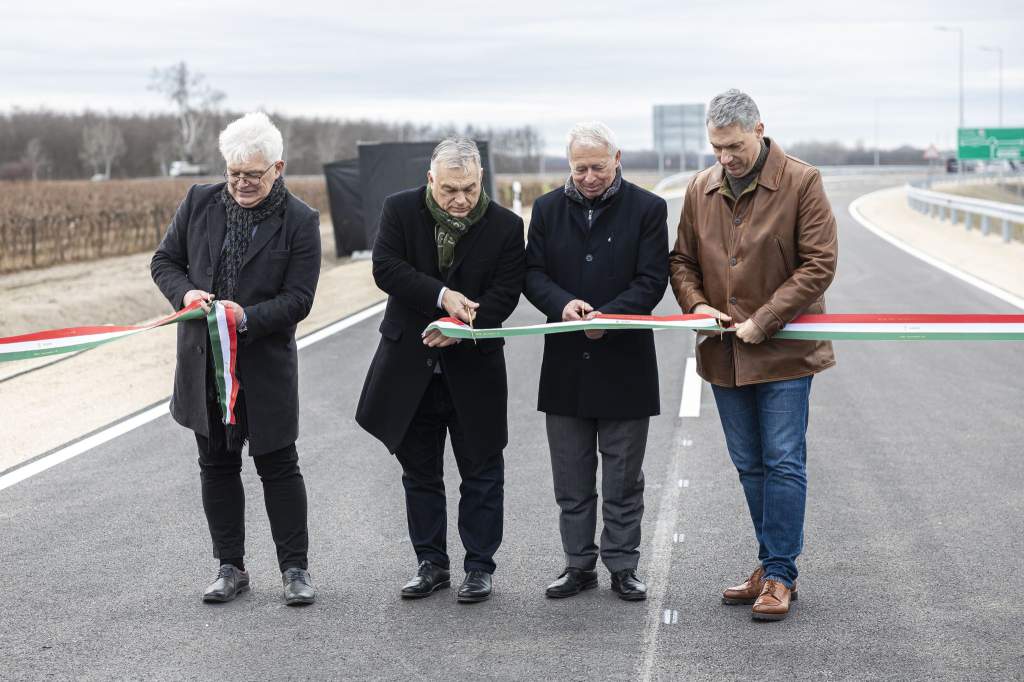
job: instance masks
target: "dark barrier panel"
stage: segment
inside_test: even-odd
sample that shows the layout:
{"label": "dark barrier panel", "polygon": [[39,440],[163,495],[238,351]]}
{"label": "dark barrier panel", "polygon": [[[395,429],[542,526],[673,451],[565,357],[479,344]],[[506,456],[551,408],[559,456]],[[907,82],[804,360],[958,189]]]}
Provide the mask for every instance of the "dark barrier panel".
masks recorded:
{"label": "dark barrier panel", "polygon": [[[431,154],[438,142],[416,142],[412,143],[372,143],[359,145],[359,169],[361,182],[366,244],[372,245],[378,231],[380,215],[384,199],[394,193],[426,184]],[[478,141],[484,175],[484,186],[490,197],[495,198],[493,176],[487,142]]]}
{"label": "dark barrier panel", "polygon": [[359,159],[349,159],[324,164],[324,171],[335,240],[335,252],[338,257],[350,255],[355,251],[368,249],[371,242],[367,242],[365,224],[362,210]]}

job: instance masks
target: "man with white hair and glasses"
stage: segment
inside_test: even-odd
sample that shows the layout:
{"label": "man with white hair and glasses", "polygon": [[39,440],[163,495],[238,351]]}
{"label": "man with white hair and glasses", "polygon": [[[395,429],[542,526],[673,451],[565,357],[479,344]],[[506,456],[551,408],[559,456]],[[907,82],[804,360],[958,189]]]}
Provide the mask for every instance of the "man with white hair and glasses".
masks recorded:
{"label": "man with white hair and glasses", "polygon": [[447,435],[450,439],[461,478],[458,529],[465,550],[464,567],[466,574],[456,596],[460,603],[482,602],[491,596],[494,555],[502,541],[504,472],[503,450],[507,443],[507,381],[502,338],[461,343],[436,331],[421,336],[429,322],[447,315],[482,328],[499,327],[518,305],[524,275],[523,222],[517,215],[491,201],[484,190],[480,154],[474,141],[464,138],[446,138],[432,153],[426,184],[386,198],[373,251],[373,275],[378,286],[389,295],[380,329],[381,338],[365,381],[355,417],[360,425],[382,442],[401,464],[409,535],[419,564],[415,575],[399,591],[403,599],[423,598],[450,586],[450,562],[446,545],[447,513],[442,463]]}
{"label": "man with white hair and glasses", "polygon": [[198,446],[202,499],[219,567],[218,575],[202,595],[205,602],[228,602],[249,587],[250,576],[244,565],[245,501],[240,473],[245,442],[263,484],[264,497],[284,587],[284,599],[289,606],[313,603],[315,595],[307,567],[307,497],[295,443],[298,433],[298,360],[295,339],[296,324],[310,312],[319,275],[321,253],[318,213],[289,192],[284,183],[283,136],[264,113],[251,113],[229,124],[219,136],[220,150],[226,163],[225,182],[191,187],[150,263],[153,279],[176,310],[198,301],[205,310],[213,299],[227,306],[238,330],[236,374],[240,385],[235,406],[235,423],[226,425],[217,397],[215,372],[205,319],[177,324],[177,362],[170,411],[176,421],[194,431]]}
{"label": "man with white hair and glasses", "polygon": [[[596,563],[599,556],[611,574],[611,587],[623,600],[645,600],[647,587],[637,576],[644,490],[643,465],[650,417],[660,412],[657,362],[652,331],[590,332],[545,335],[538,406],[545,416],[565,564],[564,572],[545,590],[549,598],[565,598],[597,586]],[[579,123],[569,131],[567,149],[570,173],[564,185],[534,202],[527,244],[526,297],[552,322],[588,319],[599,313],[649,315],[662,298],[667,284],[668,237],[665,200],[623,179],[618,148],[612,131],[599,122]],[[603,529],[599,549],[595,542],[598,492],[595,485],[599,451],[602,462]]]}

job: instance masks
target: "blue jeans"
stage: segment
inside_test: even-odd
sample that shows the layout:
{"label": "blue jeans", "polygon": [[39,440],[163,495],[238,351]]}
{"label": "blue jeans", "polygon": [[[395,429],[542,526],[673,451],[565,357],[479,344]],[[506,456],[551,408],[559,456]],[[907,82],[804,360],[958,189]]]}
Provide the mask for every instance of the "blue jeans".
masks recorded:
{"label": "blue jeans", "polygon": [[726,440],[728,451],[739,475],[759,546],[758,557],[764,569],[766,579],[775,579],[791,588],[798,575],[795,561],[802,549],[807,482],[806,477],[806,436],[812,375],[798,379],[778,381],[732,388],[712,386]]}

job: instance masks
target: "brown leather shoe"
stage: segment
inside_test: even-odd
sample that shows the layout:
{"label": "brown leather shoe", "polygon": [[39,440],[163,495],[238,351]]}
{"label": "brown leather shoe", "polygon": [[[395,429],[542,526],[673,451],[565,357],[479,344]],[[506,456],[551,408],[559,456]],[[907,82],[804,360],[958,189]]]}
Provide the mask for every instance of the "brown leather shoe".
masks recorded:
{"label": "brown leather shoe", "polygon": [[762,579],[764,572],[763,567],[759,565],[745,582],[739,585],[728,588],[724,590],[721,603],[729,605],[748,605],[753,604],[762,591]]}
{"label": "brown leather shoe", "polygon": [[791,597],[794,593],[782,583],[774,580],[766,580],[761,591],[752,608],[752,616],[754,620],[775,621],[783,620],[789,613],[791,601]]}

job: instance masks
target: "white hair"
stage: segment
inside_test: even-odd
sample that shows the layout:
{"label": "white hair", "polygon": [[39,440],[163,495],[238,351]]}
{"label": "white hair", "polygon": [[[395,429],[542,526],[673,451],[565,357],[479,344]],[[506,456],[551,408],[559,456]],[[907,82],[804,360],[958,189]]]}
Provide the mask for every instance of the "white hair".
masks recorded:
{"label": "white hair", "polygon": [[436,176],[438,167],[450,169],[462,169],[467,175],[482,168],[480,152],[475,142],[471,139],[464,137],[449,137],[441,141],[432,152],[430,163],[430,172]]}
{"label": "white hair", "polygon": [[752,132],[760,120],[760,115],[757,105],[750,96],[737,89],[730,89],[714,97],[709,104],[706,116],[706,124],[716,128],[723,128],[738,124],[744,132]]}
{"label": "white hair", "polygon": [[226,164],[243,164],[259,156],[269,163],[275,163],[283,159],[283,139],[279,130],[264,112],[251,112],[232,122],[219,135],[219,148]]}
{"label": "white hair", "polygon": [[571,149],[574,144],[585,147],[604,147],[610,156],[615,156],[619,149],[614,133],[604,123],[594,121],[576,123],[568,132],[566,149],[567,157],[571,157]]}

